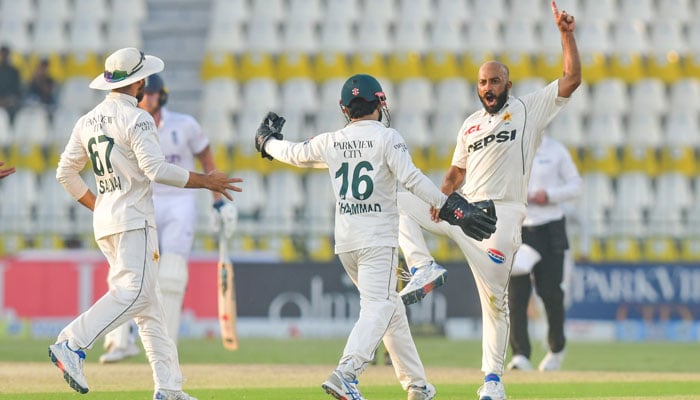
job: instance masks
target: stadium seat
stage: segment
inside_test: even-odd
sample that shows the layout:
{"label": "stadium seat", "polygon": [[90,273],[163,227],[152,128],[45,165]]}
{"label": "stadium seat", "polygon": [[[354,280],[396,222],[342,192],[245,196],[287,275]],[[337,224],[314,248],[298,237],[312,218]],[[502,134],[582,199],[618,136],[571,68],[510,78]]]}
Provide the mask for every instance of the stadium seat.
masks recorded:
{"label": "stadium seat", "polygon": [[687,53],[688,48],[682,31],[682,27],[677,21],[663,20],[654,20],[651,26],[650,48],[650,52],[647,63],[647,67],[648,75],[662,80],[666,83],[672,83],[683,77],[681,56]]}
{"label": "stadium seat", "polygon": [[623,145],[624,137],[621,118],[619,114],[615,113],[600,112],[591,115],[587,128],[586,143],[583,160],[583,169],[585,172],[598,171],[612,175],[616,175],[619,171],[620,167],[617,152],[619,148]]}
{"label": "stadium seat", "polygon": [[33,27],[31,42],[32,48],[32,52],[43,55],[56,54],[62,54],[66,52],[68,43],[64,24],[62,20],[47,17],[35,20]]}
{"label": "stadium seat", "polygon": [[657,18],[674,21],[678,23],[688,23],[694,15],[696,15],[691,4],[693,0],[665,0],[662,6],[656,7],[655,11]]}
{"label": "stadium seat", "polygon": [[[24,61],[24,55],[29,53],[32,49],[31,37],[28,23],[21,20],[11,20],[9,19],[0,21],[0,40],[11,48],[12,54],[13,65],[19,68],[23,67]],[[22,68],[20,71],[22,79],[26,81],[29,78],[31,71]]]}
{"label": "stadium seat", "polygon": [[271,172],[266,176],[266,182],[267,206],[262,209],[261,214],[261,223],[258,227],[259,230],[270,235],[284,235],[288,236],[295,233],[298,219],[304,205],[304,196],[300,170],[297,168],[293,170],[289,169],[278,169]]}
{"label": "stadium seat", "polygon": [[429,80],[425,78],[418,77],[407,79],[395,85],[396,93],[396,97],[392,99],[392,110],[401,109],[399,110],[415,113],[419,113],[424,115],[432,113],[437,104],[433,92],[433,86]]}
{"label": "stadium seat", "polygon": [[280,106],[284,114],[292,113],[301,115],[304,118],[312,114],[316,111],[318,104],[318,96],[315,82],[309,78],[297,78],[286,81],[280,85],[281,97]]}
{"label": "stadium seat", "polygon": [[[230,114],[221,109],[207,109],[202,112],[200,120],[202,130],[213,144],[221,144],[226,146],[230,146],[236,143],[241,133],[234,130],[233,120]],[[259,118],[261,121],[262,117]]]}
{"label": "stadium seat", "polygon": [[[427,115],[407,110],[400,109],[392,113],[392,127],[399,131],[404,138],[409,148],[413,149],[424,148],[431,144],[432,140],[431,130],[429,128]],[[417,165],[420,168],[425,165]],[[414,159],[414,162],[418,161]]]}
{"label": "stadium seat", "polygon": [[644,60],[650,49],[649,41],[644,22],[640,20],[630,20],[624,19],[612,24],[612,42],[615,52],[611,54],[610,61],[610,72],[612,76],[625,80],[629,84],[637,81],[645,76],[645,71]]}
{"label": "stadium seat", "polygon": [[42,106],[30,106],[21,108],[17,113],[15,117],[14,124],[15,140],[11,148],[9,164],[35,172],[42,172],[46,166],[46,161],[44,155],[45,147],[50,144],[50,123],[47,112]]}
{"label": "stadium seat", "polygon": [[[134,23],[139,24],[147,20],[148,14],[147,0],[121,0],[117,1],[111,1],[111,9],[109,15],[112,23],[115,19],[120,20],[122,19],[130,21]],[[143,46],[138,46],[132,45],[135,47],[141,48]]]}
{"label": "stadium seat", "polygon": [[284,22],[283,26],[283,32],[281,43],[282,48],[284,53],[289,54],[312,54],[316,52],[319,46],[316,34],[315,26],[306,21],[300,20],[292,20]]}
{"label": "stadium seat", "polygon": [[649,77],[640,80],[630,85],[630,111],[636,114],[650,113],[656,116],[660,116],[667,111],[669,104],[669,100],[665,84],[660,78]]}
{"label": "stadium seat", "polygon": [[635,263],[642,260],[642,252],[640,240],[635,237],[615,236],[604,240],[604,252],[603,256],[605,261],[610,262],[626,262]]}
{"label": "stadium seat", "polygon": [[217,111],[232,116],[241,108],[241,102],[240,87],[238,81],[228,77],[213,77],[205,81],[202,85],[202,90],[200,110],[200,115],[202,115],[208,110]]}
{"label": "stadium seat", "polygon": [[691,112],[691,113],[700,111],[700,75],[688,76],[669,85],[669,107],[668,109],[674,112]]}
{"label": "stadium seat", "polygon": [[279,109],[280,102],[279,89],[277,84],[273,79],[260,78],[256,78],[243,83],[242,88],[242,103],[244,106],[242,111],[248,112],[259,115],[261,119],[269,111],[274,111]]}
{"label": "stadium seat", "polygon": [[608,215],[616,200],[611,178],[603,173],[582,173],[583,185],[584,183],[582,194],[577,201],[577,208],[582,216],[584,223],[588,228],[592,237],[603,237],[609,233],[608,224],[609,224]]}
{"label": "stadium seat", "polygon": [[[536,34],[534,40],[537,45],[532,54],[534,55],[534,70],[536,75],[544,79],[549,82],[561,77],[563,69],[562,58],[561,36],[556,25],[552,24],[548,18],[539,23],[539,29],[536,29]],[[522,3],[530,7],[531,5],[527,3]],[[515,4],[521,4],[520,1]]]}
{"label": "stadium seat", "polygon": [[645,217],[652,207],[654,192],[652,186],[651,178],[642,173],[625,173],[617,176],[617,182],[616,197],[617,201],[611,210],[610,215],[611,232],[616,235],[641,237],[645,233],[646,225]]}
{"label": "stadium seat", "polygon": [[[374,18],[379,18],[384,25],[389,26],[396,22],[396,13],[395,0],[374,0],[370,1],[361,1],[362,6],[358,8],[359,15],[366,16],[370,15]],[[337,21],[340,16],[340,19],[344,19],[342,15],[333,18]],[[352,1],[348,1],[348,3],[357,3],[357,0]]]}
{"label": "stadium seat", "polygon": [[[442,23],[447,23],[454,24],[460,28],[470,17],[470,10],[465,0],[438,0],[435,9],[434,21],[439,21]],[[439,24],[433,24],[434,29]]]}
{"label": "stadium seat", "polygon": [[60,24],[65,24],[69,19],[73,11],[69,0],[37,0],[36,15],[36,21],[41,20],[50,19],[55,21]]}
{"label": "stadium seat", "polygon": [[690,179],[684,175],[677,173],[666,173],[656,177],[656,185],[654,206],[650,208],[648,229],[650,234],[657,236],[673,236],[680,237],[684,235],[685,217],[689,212],[694,201],[692,193]]}
{"label": "stadium seat", "polygon": [[143,38],[140,26],[134,19],[130,19],[121,13],[116,13],[122,17],[116,17],[113,13],[107,25],[107,39],[106,48],[113,49],[117,49],[125,47],[130,47],[143,48]]}
{"label": "stadium seat", "polygon": [[611,40],[608,33],[608,21],[599,19],[589,20],[581,18],[581,21],[586,21],[579,24],[577,28],[577,43],[579,47],[582,69],[582,76],[588,84],[594,84],[603,79],[610,76],[609,69],[607,63],[607,58],[611,50]]}
{"label": "stadium seat", "polygon": [[[653,20],[656,16],[656,8],[653,0],[619,0],[620,2],[618,11],[619,15],[624,15],[624,18],[637,19],[647,23]],[[665,4],[658,8],[664,8],[668,6]]]}
{"label": "stadium seat", "polygon": [[327,236],[333,234],[336,202],[334,194],[334,190],[331,184],[329,174],[327,170],[312,170],[305,175],[305,184],[303,216],[305,224],[308,228],[308,233],[314,236]]}
{"label": "stadium seat", "polygon": [[505,0],[471,0],[471,12],[472,18],[470,23],[474,23],[476,19],[494,19],[499,20],[509,13],[507,10]]}
{"label": "stadium seat", "polygon": [[[583,21],[601,20],[602,21],[609,22],[613,20],[618,13],[618,9],[616,0],[589,0],[580,2],[581,4],[580,10],[575,14],[571,12],[572,15],[576,16],[578,20]],[[559,4],[559,10],[570,10]]]}
{"label": "stadium seat", "polygon": [[357,36],[354,41],[354,52],[357,54],[377,54],[384,55],[389,53],[393,49],[388,27],[382,19],[374,14],[372,14],[361,19],[357,25]]}
{"label": "stadium seat", "polygon": [[10,21],[15,21],[18,25],[24,25],[24,26],[33,21],[36,15],[36,8],[33,0],[4,0],[0,2],[0,25]]}
{"label": "stadium seat", "polygon": [[[54,111],[51,127],[50,142],[53,149],[60,153],[67,143],[78,120],[85,112],[74,108],[70,108],[62,105]],[[54,167],[56,164],[51,163]]]}
{"label": "stadium seat", "polygon": [[461,34],[461,28],[458,22],[447,19],[441,19],[433,24],[429,32],[427,53],[424,58],[424,65],[425,75],[430,79],[435,82],[445,79],[449,79],[461,77],[461,73],[459,63],[459,55],[463,54],[465,48],[465,44]]}
{"label": "stadium seat", "polygon": [[678,241],[671,237],[663,236],[657,236],[653,237],[645,238],[642,243],[642,258],[644,261],[655,262],[675,262],[681,260],[681,253]]}
{"label": "stadium seat", "polygon": [[308,81],[312,84],[314,84],[312,73],[311,61],[305,52],[293,51],[295,52],[289,52],[285,51],[277,57],[274,74],[280,84],[284,83],[290,80],[301,80]]}
{"label": "stadium seat", "polygon": [[627,85],[625,81],[619,78],[606,78],[591,86],[590,111],[593,113],[603,112],[612,113],[622,113],[626,112],[629,106],[629,97],[627,91]]}
{"label": "stadium seat", "polygon": [[[688,237],[681,239],[680,260],[684,262],[693,262],[697,263],[700,259],[700,236],[694,236],[692,237]],[[696,220],[696,224],[700,224],[700,220]]]}
{"label": "stadium seat", "polygon": [[584,135],[583,130],[583,119],[577,112],[564,108],[550,123],[546,131],[555,139],[559,141],[571,150],[572,149],[579,149],[584,147],[588,140]]}
{"label": "stadium seat", "polygon": [[471,82],[476,82],[478,75],[478,70],[482,63],[496,58],[496,54],[500,53],[503,47],[499,30],[499,23],[497,19],[493,18],[480,18],[467,24],[466,46],[465,44],[466,51],[463,55],[462,60],[462,75]]}
{"label": "stadium seat", "polygon": [[288,6],[288,11],[285,19],[290,22],[301,22],[309,24],[310,26],[314,26],[323,19],[324,9],[322,11],[321,0],[290,0]]}
{"label": "stadium seat", "polygon": [[68,194],[60,183],[56,180],[55,171],[51,169],[40,174],[38,187],[42,197],[42,201],[37,202],[36,219],[37,223],[36,230],[43,248],[62,248],[64,245],[64,239],[70,236],[74,232],[73,223],[71,217],[71,209],[75,204],[75,200]]}
{"label": "stadium seat", "polygon": [[688,49],[684,56],[683,71],[685,76],[690,77],[696,77],[700,76],[700,24],[694,23],[690,23],[687,30],[687,37]]}
{"label": "stadium seat", "polygon": [[80,76],[73,76],[66,79],[59,89],[58,94],[58,103],[61,108],[72,110],[83,113],[94,107],[100,101],[106,93],[89,88],[89,84],[94,77]]}
{"label": "stadium seat", "polygon": [[[545,15],[545,8],[541,7],[538,3],[534,3],[518,1],[511,1],[508,11],[511,15],[518,16],[518,19],[529,23],[536,24],[544,19],[551,24],[549,20],[549,9],[546,10],[548,11]],[[568,12],[572,12],[572,10],[567,8],[561,8]],[[559,8],[563,5],[558,4]]]}
{"label": "stadium seat", "polygon": [[[281,43],[278,31],[278,27],[275,21],[254,13],[247,25],[245,47],[248,53],[259,54],[277,54],[281,48]],[[255,2],[255,4],[263,4],[263,2]]]}
{"label": "stadium seat", "polygon": [[222,23],[225,23],[233,25],[239,25],[249,20],[251,13],[248,0],[212,0],[212,4],[210,14],[210,18],[211,26]]}
{"label": "stadium seat", "polygon": [[518,82],[514,82],[511,90],[511,94],[516,97],[522,97],[535,91],[544,88],[548,83],[544,79],[537,77],[530,77],[530,78],[519,80]]}
{"label": "stadium seat", "polygon": [[536,39],[534,22],[524,19],[516,19],[516,20],[504,25],[503,42],[502,54],[498,58],[510,67],[510,81],[517,82],[528,79],[535,76],[534,59],[532,56],[536,51],[538,44]]}
{"label": "stadium seat", "polygon": [[378,52],[359,52],[359,53],[352,54],[349,73],[354,74],[362,73],[371,75],[380,80],[385,79],[390,76],[388,72],[388,67],[384,55]]}
{"label": "stadium seat", "polygon": [[14,234],[23,236],[35,234],[35,227],[33,215],[33,211],[37,204],[37,199],[40,194],[36,172],[24,168],[18,167],[17,171],[12,175],[12,179],[3,180],[2,186],[0,186],[0,197],[2,201],[0,205],[0,220],[2,220],[2,224],[0,224],[0,233],[7,234]]}
{"label": "stadium seat", "polygon": [[235,18],[227,19],[221,17],[217,17],[212,20],[208,28],[205,45],[206,52],[209,54],[222,54],[237,55],[243,52],[246,48],[246,43],[241,24]]}
{"label": "stadium seat", "polygon": [[653,112],[636,110],[628,116],[627,128],[622,155],[621,168],[622,172],[643,172],[651,176],[658,174],[660,166],[657,154],[657,150],[662,144],[664,136],[661,129],[660,118]]}
{"label": "stadium seat", "polygon": [[72,12],[74,19],[84,19],[80,16],[88,16],[100,24],[104,23],[107,19],[110,12],[107,0],[74,0],[74,4]]}
{"label": "stadium seat", "polygon": [[[358,21],[360,7],[357,0],[327,0],[326,2],[325,17],[335,21],[342,19],[352,22]],[[363,14],[363,18],[375,13],[373,10],[371,14]]]}
{"label": "stadium seat", "polygon": [[433,18],[433,11],[434,7],[431,0],[399,0],[398,7],[396,14],[396,20],[399,25],[406,23],[413,24],[424,28]]}

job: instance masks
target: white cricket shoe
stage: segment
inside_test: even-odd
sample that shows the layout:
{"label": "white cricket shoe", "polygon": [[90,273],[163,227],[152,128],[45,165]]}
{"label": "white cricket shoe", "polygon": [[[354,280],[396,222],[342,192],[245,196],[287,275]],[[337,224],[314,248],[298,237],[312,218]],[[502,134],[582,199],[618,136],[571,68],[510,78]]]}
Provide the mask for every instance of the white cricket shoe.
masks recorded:
{"label": "white cricket shoe", "polygon": [[549,350],[541,362],[538,367],[539,371],[555,371],[560,370],[564,359],[565,352],[563,350],[555,354]]}
{"label": "white cricket shoe", "polygon": [[159,389],[154,392],[153,400],[197,400],[197,399],[180,390],[179,391],[175,390]]}
{"label": "white cricket shoe", "polygon": [[500,381],[487,381],[481,386],[477,392],[480,400],[506,400],[506,396],[504,386]]}
{"label": "white cricket shoe", "polygon": [[436,394],[436,389],[432,384],[428,383],[425,386],[421,387],[413,385],[409,387],[408,392],[408,400],[433,400]]}
{"label": "white cricket shoe", "polygon": [[139,347],[135,344],[131,343],[126,348],[114,347],[110,348],[107,352],[101,355],[98,361],[103,364],[110,363],[115,363],[134,356],[138,355],[140,351]]}
{"label": "white cricket shoe", "polygon": [[522,355],[518,354],[513,356],[511,362],[507,365],[507,369],[510,370],[533,371],[533,368],[528,358]]}
{"label": "white cricket shoe", "polygon": [[334,370],[322,385],[322,388],[330,395],[339,400],[366,400],[361,394],[357,387],[359,381],[355,380],[348,380],[343,377],[342,372],[338,370]]}
{"label": "white cricket shoe", "polygon": [[430,264],[416,269],[410,280],[406,285],[399,293],[405,306],[421,301],[429,292],[445,283],[447,276],[447,270],[439,264],[433,262]]}
{"label": "white cricket shoe", "polygon": [[85,377],[83,373],[83,365],[85,357],[85,353],[81,350],[73,350],[68,347],[68,340],[48,346],[48,353],[51,360],[57,367],[63,371],[64,379],[69,385],[73,389],[78,392],[84,394],[89,391],[88,385]]}

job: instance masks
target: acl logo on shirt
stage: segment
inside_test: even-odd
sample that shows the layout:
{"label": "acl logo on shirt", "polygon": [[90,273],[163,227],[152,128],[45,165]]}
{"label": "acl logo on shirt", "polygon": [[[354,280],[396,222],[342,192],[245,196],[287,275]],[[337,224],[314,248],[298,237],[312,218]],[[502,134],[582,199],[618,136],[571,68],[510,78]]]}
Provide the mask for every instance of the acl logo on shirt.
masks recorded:
{"label": "acl logo on shirt", "polygon": [[485,148],[490,145],[488,144],[495,143],[501,143],[515,140],[517,131],[516,130],[506,131],[505,130],[497,133],[488,135],[468,145],[468,154]]}
{"label": "acl logo on shirt", "polygon": [[502,264],[504,263],[506,258],[504,254],[498,250],[497,249],[489,248],[488,250],[487,248],[487,253],[490,259],[494,262],[498,264]]}

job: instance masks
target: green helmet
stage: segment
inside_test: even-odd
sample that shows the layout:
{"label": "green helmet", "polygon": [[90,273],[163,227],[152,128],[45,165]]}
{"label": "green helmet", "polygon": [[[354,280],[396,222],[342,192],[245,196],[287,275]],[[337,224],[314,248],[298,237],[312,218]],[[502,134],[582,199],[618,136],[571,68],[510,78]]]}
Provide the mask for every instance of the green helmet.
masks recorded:
{"label": "green helmet", "polygon": [[343,106],[348,107],[353,99],[357,98],[361,98],[367,101],[373,101],[378,100],[381,102],[385,102],[385,95],[381,86],[375,78],[366,74],[356,74],[348,79],[344,84],[341,91],[341,97],[340,104]]}

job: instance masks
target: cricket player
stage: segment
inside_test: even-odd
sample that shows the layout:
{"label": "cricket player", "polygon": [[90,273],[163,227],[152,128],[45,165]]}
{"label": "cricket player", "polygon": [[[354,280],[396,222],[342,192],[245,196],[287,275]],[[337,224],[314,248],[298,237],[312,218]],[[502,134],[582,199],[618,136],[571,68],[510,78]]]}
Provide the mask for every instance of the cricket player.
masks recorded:
{"label": "cricket player", "polygon": [[[158,240],[160,246],[159,281],[167,331],[173,341],[177,343],[182,305],[188,279],[188,270],[187,263],[194,239],[195,220],[197,212],[195,192],[180,188],[152,182]],[[165,107],[168,97],[168,92],[163,80],[157,73],[146,78],[145,93],[138,106],[148,112],[153,117],[157,127],[160,145],[167,161],[189,170],[195,169],[195,159],[199,160],[206,174],[216,169],[208,139],[203,133],[200,126],[192,116],[171,111]],[[104,347],[108,351],[99,358],[100,363],[113,363],[138,354],[140,350],[136,344],[136,331],[134,323],[127,323],[107,334],[105,338]],[[221,194],[213,192],[213,208],[217,230],[223,225],[225,236],[230,237],[235,229],[237,218],[237,212],[233,203],[224,201]]]}
{"label": "cricket player", "polygon": [[[78,392],[87,393],[89,389],[83,371],[84,353],[108,332],[135,317],[153,374],[155,389],[153,398],[160,400],[190,400],[194,398],[182,391],[182,376],[179,365],[177,348],[167,333],[157,281],[159,254],[151,185],[152,181],[178,187],[203,188],[215,191],[232,201],[230,191],[242,191],[234,183],[241,182],[241,178],[229,178],[223,172],[214,171],[206,175],[190,171],[167,162],[159,146],[155,123],[151,115],[136,106],[144,94],[145,78],[164,69],[164,61],[134,48],[122,48],[106,58],[104,71],[90,83],[90,88],[110,91],[102,102],[78,120],[59,161],[57,179],[71,195],[84,206],[92,210],[95,240],[109,263],[108,291],[94,304],[65,327],[49,350],[50,359],[62,372],[67,383]],[[97,193],[92,192],[80,174],[89,161],[94,175]]]}
{"label": "cricket player", "polygon": [[427,214],[429,209],[435,214],[435,208],[407,192],[399,193],[398,201],[401,213],[400,244],[408,265],[415,272],[413,277],[401,294],[404,302],[409,303],[419,300],[436,285],[444,281],[445,270],[434,262],[423,239],[421,227],[433,233],[450,237],[461,249],[474,276],[481,304],[483,329],[482,370],[485,374],[484,384],[478,391],[481,400],[502,400],[506,398],[505,389],[501,381],[509,334],[509,323],[507,290],[513,258],[521,242],[521,227],[526,214],[528,184],[533,160],[546,126],[560,110],[581,82],[581,69],[578,51],[574,35],[575,18],[564,11],[560,12],[552,1],[553,15],[560,31],[563,53],[563,76],[542,89],[519,98],[509,96],[510,84],[508,67],[496,61],[486,62],[479,68],[477,90],[484,108],[470,115],[464,122],[457,135],[457,142],[452,161],[441,186],[443,193],[459,190],[469,202],[491,199],[495,203],[498,220],[495,234],[481,243],[453,230],[448,230],[446,223],[436,223]]}
{"label": "cricket player", "polygon": [[[436,389],[429,383],[411,335],[404,306],[396,290],[397,280],[395,272],[398,265],[398,211],[396,201],[397,188],[400,183],[425,202],[438,209],[448,204],[447,198],[413,163],[404,140],[397,130],[388,127],[390,120],[385,96],[379,82],[370,75],[359,74],[349,78],[342,87],[340,105],[348,124],[338,131],[320,134],[302,143],[297,143],[281,140],[281,118],[272,113],[264,120],[256,136],[256,147],[263,157],[273,158],[295,166],[328,168],[336,199],[335,232],[335,250],[346,272],[360,292],[360,315],[349,336],[339,364],[322,386],[326,392],[337,399],[363,400],[357,385],[360,375],[373,359],[375,351],[382,339],[391,357],[397,377],[410,400],[427,400],[435,398]],[[485,215],[480,209],[477,214]]]}

